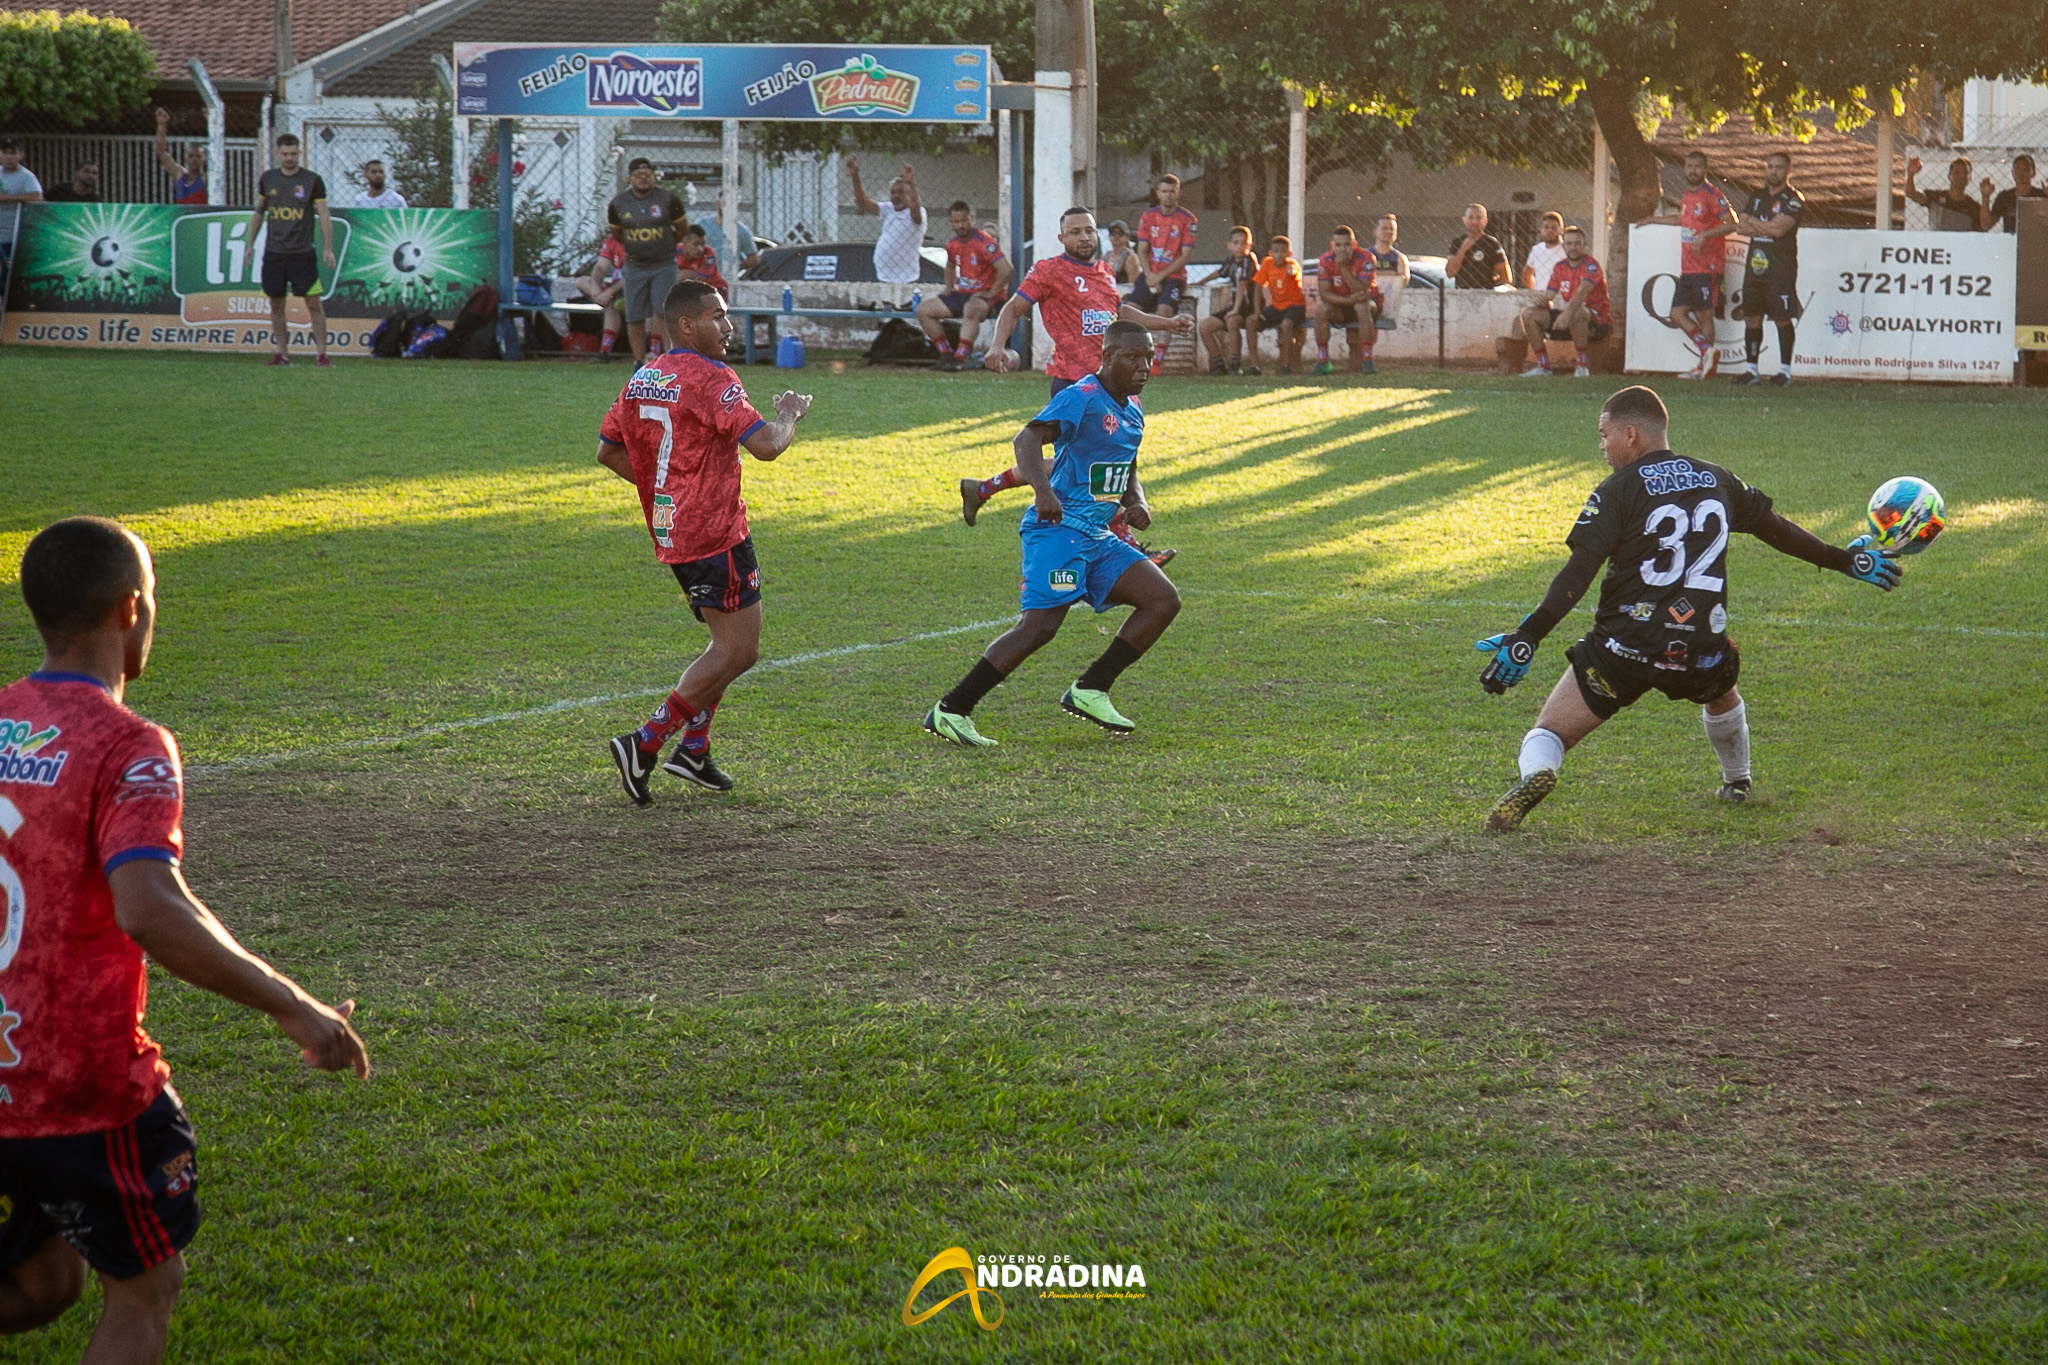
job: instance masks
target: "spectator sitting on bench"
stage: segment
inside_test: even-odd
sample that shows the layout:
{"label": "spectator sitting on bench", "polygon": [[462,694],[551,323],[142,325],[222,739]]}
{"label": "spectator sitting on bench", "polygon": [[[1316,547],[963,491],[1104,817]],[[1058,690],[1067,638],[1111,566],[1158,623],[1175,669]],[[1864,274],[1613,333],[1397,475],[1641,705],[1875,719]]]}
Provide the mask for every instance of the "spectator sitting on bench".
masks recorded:
{"label": "spectator sitting on bench", "polygon": [[[1200,326],[1201,341],[1209,357],[1209,372],[1213,375],[1248,373],[1255,376],[1261,373],[1256,363],[1256,326],[1259,292],[1252,280],[1260,264],[1251,247],[1251,228],[1239,225],[1231,230],[1229,241],[1229,259],[1198,283],[1197,287],[1222,278],[1231,287],[1231,297],[1223,310],[1202,319]],[[1241,367],[1240,334],[1245,354],[1249,354],[1253,363]]]}
{"label": "spectator sitting on bench", "polygon": [[1329,343],[1333,324],[1345,329],[1351,359],[1363,374],[1375,373],[1372,357],[1373,329],[1383,303],[1376,287],[1373,256],[1359,250],[1352,227],[1340,225],[1331,233],[1331,250],[1318,259],[1318,301],[1315,318],[1315,333],[1318,356],[1315,374],[1333,374],[1336,368],[1329,355]]}
{"label": "spectator sitting on bench", "polygon": [[1524,311],[1521,322],[1525,338],[1534,355],[1536,363],[1522,373],[1525,378],[1548,377],[1552,374],[1546,339],[1571,340],[1575,348],[1574,378],[1590,376],[1588,348],[1591,341],[1603,341],[1609,334],[1610,313],[1606,280],[1599,264],[1586,250],[1586,233],[1572,225],[1560,236],[1566,257],[1554,266],[1543,300]]}
{"label": "spectator sitting on bench", "polygon": [[722,297],[730,297],[730,286],[719,270],[715,254],[708,245],[708,232],[702,224],[691,224],[685,228],[676,250],[676,263],[679,273],[690,272],[712,284]]}
{"label": "spectator sitting on bench", "polygon": [[1253,283],[1262,289],[1268,302],[1259,312],[1254,325],[1250,358],[1255,367],[1258,358],[1257,331],[1277,327],[1279,334],[1277,346],[1278,375],[1290,375],[1298,368],[1306,318],[1305,294],[1301,266],[1293,257],[1291,240],[1285,234],[1271,237],[1270,253],[1253,277]]}
{"label": "spectator sitting on bench", "polygon": [[625,324],[619,299],[624,283],[619,275],[625,260],[624,249],[616,238],[606,237],[586,274],[575,279],[575,287],[582,296],[603,308],[602,319],[601,356],[607,360],[613,352],[618,336]]}
{"label": "spectator sitting on bench", "polygon": [[[938,369],[957,372],[970,357],[982,322],[1004,301],[1013,272],[1011,263],[1003,254],[994,237],[976,226],[971,205],[963,200],[955,200],[948,209],[951,234],[944,245],[947,258],[942,293],[921,302],[916,316],[928,340],[942,354]],[[949,348],[944,326],[947,318],[960,320],[958,348]]]}

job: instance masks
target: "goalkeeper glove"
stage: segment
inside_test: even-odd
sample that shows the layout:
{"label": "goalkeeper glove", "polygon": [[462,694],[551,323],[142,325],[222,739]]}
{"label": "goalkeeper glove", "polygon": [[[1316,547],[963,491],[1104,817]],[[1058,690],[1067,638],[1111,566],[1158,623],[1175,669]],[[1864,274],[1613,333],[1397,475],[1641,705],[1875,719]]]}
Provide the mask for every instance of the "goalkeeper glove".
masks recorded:
{"label": "goalkeeper glove", "polygon": [[1480,681],[1483,690],[1492,695],[1501,695],[1521,682],[1528,672],[1537,648],[1537,642],[1526,637],[1518,631],[1497,635],[1475,642],[1475,648],[1493,655],[1482,671]]}
{"label": "goalkeeper glove", "polygon": [[1851,564],[1844,572],[1854,579],[1871,584],[1888,593],[1897,587],[1903,576],[1903,567],[1892,557],[1869,547],[1871,539],[1868,535],[1856,538],[1848,547],[1852,555]]}

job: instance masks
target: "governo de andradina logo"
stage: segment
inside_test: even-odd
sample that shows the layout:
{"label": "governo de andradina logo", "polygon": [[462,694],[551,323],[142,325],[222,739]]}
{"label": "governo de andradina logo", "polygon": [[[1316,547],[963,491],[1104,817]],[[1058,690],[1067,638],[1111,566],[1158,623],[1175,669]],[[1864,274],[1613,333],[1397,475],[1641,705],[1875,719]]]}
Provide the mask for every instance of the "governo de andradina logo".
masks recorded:
{"label": "governo de andradina logo", "polygon": [[[1132,1300],[1145,1298],[1147,1282],[1142,1264],[1088,1265],[1070,1256],[1022,1255],[971,1255],[962,1247],[951,1247],[934,1256],[915,1279],[902,1307],[902,1322],[908,1327],[922,1324],[965,1297],[976,1321],[986,1331],[994,1331],[1004,1319],[1006,1308],[997,1287],[1032,1289],[1038,1299],[1069,1300]],[[950,1271],[959,1271],[964,1287],[921,1312],[915,1308],[919,1294]],[[984,1306],[984,1297],[993,1305],[992,1311]]]}
{"label": "governo de andradina logo", "polygon": [[[916,1326],[930,1319],[961,1298],[968,1298],[976,1322],[985,1330],[993,1331],[1001,1324],[1005,1310],[1000,1295],[976,1284],[975,1262],[963,1247],[953,1247],[940,1252],[929,1261],[913,1283],[902,1310],[902,1320],[905,1326]],[[965,1287],[922,1312],[914,1312],[914,1302],[927,1285],[948,1271],[959,1270]],[[982,1303],[983,1293],[994,1302],[994,1319],[986,1315]]]}

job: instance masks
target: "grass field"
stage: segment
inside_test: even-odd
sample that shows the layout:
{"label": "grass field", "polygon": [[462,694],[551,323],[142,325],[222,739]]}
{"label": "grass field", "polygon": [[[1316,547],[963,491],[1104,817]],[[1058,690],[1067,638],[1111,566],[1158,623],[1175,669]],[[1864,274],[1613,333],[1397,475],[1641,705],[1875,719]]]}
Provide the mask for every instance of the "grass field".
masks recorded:
{"label": "grass field", "polygon": [[[1635,928],[1753,899],[1759,867],[1830,892],[1784,902],[1828,946],[1940,916],[2020,916],[1995,944],[1958,930],[1943,951],[2000,953],[2016,1051],[2041,963],[2048,714],[2048,406],[2035,395],[1813,386],[1761,395],[1667,385],[1677,450],[1726,463],[1820,535],[1846,540],[1884,477],[1921,473],[1948,495],[1949,530],[1890,597],[1736,538],[1729,565],[1762,802],[1725,809],[1695,708],[1643,703],[1573,753],[1561,788],[1510,847],[1476,837],[1583,609],[1507,699],[1480,695],[1473,639],[1512,626],[1539,598],[1600,462],[1591,431],[1607,383],[1393,373],[1371,384],[1156,382],[1142,469],[1186,609],[1116,694],[1141,731],[1116,743],[1061,716],[1055,700],[1116,623],[1082,616],[976,712],[1002,748],[968,755],[929,742],[916,721],[1015,611],[1017,495],[962,527],[954,481],[1000,468],[1043,379],[806,371],[818,401],[788,456],[747,472],[768,607],[764,666],[728,694],[715,743],[741,790],[717,801],[662,785],[650,811],[624,805],[601,743],[640,718],[703,639],[650,555],[630,492],[590,459],[619,367],[360,364],[282,374],[247,361],[0,351],[10,495],[0,507],[0,576],[42,523],[81,510],[120,516],[157,552],[158,655],[130,702],[179,733],[190,772],[188,874],[232,927],[322,995],[356,995],[379,1072],[364,1086],[306,1074],[268,1026],[157,974],[151,1016],[200,1130],[207,1209],[172,1353],[196,1360],[909,1359],[2038,1359],[2048,1352],[2048,1242],[2037,1209],[2040,1144],[1964,1159],[1972,1135],[2023,1131],[2048,1097],[2031,1071],[1836,1077],[1783,1037],[1677,1064],[1622,1043],[1648,1014],[1573,1023],[1528,973],[1584,965]],[[1143,1301],[1056,1301],[1016,1288],[993,1334],[956,1306],[916,1329],[897,1318],[918,1269],[953,1246],[1145,1266]],[[0,663],[15,677],[40,655],[13,591],[0,600]],[[75,1353],[91,1320],[80,1311],[0,1360]],[[1908,1151],[1894,1117],[1949,1125]],[[1842,1142],[1810,1140],[1824,1107]]]}

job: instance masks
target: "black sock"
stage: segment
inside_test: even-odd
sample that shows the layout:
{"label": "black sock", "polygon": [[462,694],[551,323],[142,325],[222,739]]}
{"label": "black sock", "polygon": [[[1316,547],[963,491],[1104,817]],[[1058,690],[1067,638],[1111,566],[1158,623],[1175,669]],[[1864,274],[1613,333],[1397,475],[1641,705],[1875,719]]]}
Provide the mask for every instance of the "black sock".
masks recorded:
{"label": "black sock", "polygon": [[1744,350],[1746,363],[1752,367],[1756,366],[1759,359],[1762,343],[1761,328],[1745,333]]}
{"label": "black sock", "polygon": [[1794,323],[1781,321],[1776,326],[1781,366],[1788,371],[1793,363],[1795,336]]}
{"label": "black sock", "polygon": [[1005,679],[1005,675],[984,657],[980,659],[962,680],[939,701],[939,708],[951,714],[962,716],[969,715],[975,705]]}
{"label": "black sock", "polygon": [[1118,636],[1098,659],[1091,664],[1074,685],[1085,690],[1108,691],[1122,672],[1141,657],[1143,653]]}

